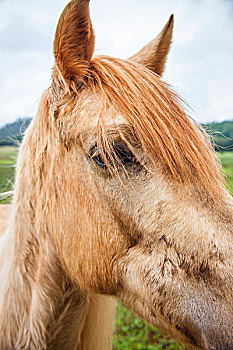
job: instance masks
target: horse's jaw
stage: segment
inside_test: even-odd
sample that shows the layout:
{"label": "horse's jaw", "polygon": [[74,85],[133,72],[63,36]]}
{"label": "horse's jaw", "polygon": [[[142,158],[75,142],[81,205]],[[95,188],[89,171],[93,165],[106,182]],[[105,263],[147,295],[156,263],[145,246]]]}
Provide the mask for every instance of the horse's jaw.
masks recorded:
{"label": "horse's jaw", "polygon": [[[175,265],[174,256],[168,247],[165,257],[159,248],[147,251],[136,246],[129,249],[126,256],[119,263],[117,267],[121,289],[116,294],[125,305],[132,309],[153,326],[169,334],[183,344],[187,344],[192,348],[199,348],[209,350],[215,350],[232,349],[233,345],[233,326],[232,322],[233,318],[233,311],[231,307],[231,302],[232,294],[230,268],[228,275],[229,281],[220,278],[211,280],[211,272],[205,271],[203,266],[203,276],[199,275],[192,275],[190,266],[185,266],[185,262]],[[222,273],[218,270],[219,275]]]}

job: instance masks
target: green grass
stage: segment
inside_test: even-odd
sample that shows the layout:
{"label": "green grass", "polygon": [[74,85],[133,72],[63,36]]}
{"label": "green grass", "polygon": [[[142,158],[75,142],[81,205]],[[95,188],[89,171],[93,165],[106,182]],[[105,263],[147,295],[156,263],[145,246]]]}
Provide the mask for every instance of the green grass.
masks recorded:
{"label": "green grass", "polygon": [[220,159],[223,166],[225,177],[226,175],[226,186],[229,192],[233,195],[233,152],[220,152],[222,153],[218,153],[218,155]]}
{"label": "green grass", "polygon": [[[160,332],[149,326],[135,314],[122,306],[119,302],[116,321],[116,328],[113,343],[113,350],[178,350],[179,348],[177,344],[172,340],[165,336]],[[0,147],[0,193],[11,190],[14,179],[14,166],[17,153],[17,147]],[[218,154],[223,166],[227,179],[227,188],[233,195],[233,152],[223,152]],[[7,199],[0,202],[7,202]]]}
{"label": "green grass", "polygon": [[[11,190],[14,182],[15,164],[16,157],[17,153],[17,147],[9,146],[3,146],[1,147],[0,148],[0,193],[3,193]],[[10,200],[6,199],[2,199],[1,198],[0,203],[5,203]]]}
{"label": "green grass", "polygon": [[15,160],[17,153],[17,147],[9,146],[1,146],[0,149],[0,164],[4,159],[8,159],[11,163],[11,164],[15,164]]}
{"label": "green grass", "polygon": [[158,331],[148,325],[133,312],[125,308],[118,302],[116,322],[115,325],[116,327],[113,342],[113,350],[165,350],[179,350],[178,345],[172,340]]}

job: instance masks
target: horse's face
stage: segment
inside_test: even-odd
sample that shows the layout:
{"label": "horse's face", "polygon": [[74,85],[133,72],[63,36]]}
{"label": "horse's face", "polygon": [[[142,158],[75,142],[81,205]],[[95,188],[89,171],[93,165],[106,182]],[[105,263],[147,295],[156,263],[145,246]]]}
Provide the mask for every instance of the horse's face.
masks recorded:
{"label": "horse's face", "polygon": [[[223,329],[230,334],[232,316],[231,303],[231,258],[228,248],[231,238],[224,224],[213,218],[214,212],[191,194],[189,188],[173,182],[170,178],[165,176],[160,166],[153,163],[147,153],[142,149],[140,140],[132,133],[132,128],[122,115],[117,115],[113,120],[111,110],[106,116],[105,124],[119,158],[117,173],[111,173],[100,154],[98,143],[99,104],[94,95],[86,88],[78,98],[80,104],[75,110],[76,120],[81,120],[79,127],[75,126],[76,136],[67,136],[72,140],[76,137],[75,144],[66,150],[62,142],[59,160],[62,170],[56,185],[62,203],[54,210],[57,230],[55,236],[56,245],[65,267],[72,279],[85,289],[117,296],[127,305],[155,326],[168,331],[175,336],[203,347],[216,346],[214,341],[219,342],[218,349],[224,341]],[[136,148],[138,156],[143,160],[144,166],[138,161],[129,148],[129,144]],[[63,130],[63,138],[67,133]]]}
{"label": "horse's face", "polygon": [[[212,199],[208,201],[204,186],[195,185],[192,191],[189,183],[176,181],[165,167],[158,154],[162,149],[153,147],[147,152],[145,143],[136,131],[135,124],[120,111],[110,107],[108,100],[103,103],[105,96],[101,96],[100,90],[93,92],[93,88],[81,86],[89,78],[82,75],[87,73],[92,53],[93,38],[91,32],[86,1],[72,1],[66,10],[66,21],[62,20],[58,27],[55,42],[56,69],[52,92],[60,98],[54,116],[55,131],[58,142],[54,151],[52,165],[52,173],[53,179],[51,207],[52,232],[60,259],[69,276],[84,289],[117,296],[126,304],[155,326],[168,331],[177,338],[205,349],[230,349],[232,345],[232,267],[230,252],[232,245],[232,232],[230,226],[232,218],[230,211],[232,204],[222,189],[222,201],[226,214],[219,209],[213,208]],[[166,40],[156,44],[161,50],[150,66],[161,74],[170,42],[172,21],[170,21],[157,40]],[[74,35],[75,43],[66,53],[58,51],[72,42],[72,33],[66,38],[69,22],[77,21]],[[73,62],[75,44],[83,55],[80,62]],[[77,83],[77,76],[81,87],[79,91],[70,91]],[[80,49],[78,41],[80,35],[88,35],[81,42]],[[135,55],[134,60],[140,63],[140,55]],[[81,31],[83,23],[88,27]]]}

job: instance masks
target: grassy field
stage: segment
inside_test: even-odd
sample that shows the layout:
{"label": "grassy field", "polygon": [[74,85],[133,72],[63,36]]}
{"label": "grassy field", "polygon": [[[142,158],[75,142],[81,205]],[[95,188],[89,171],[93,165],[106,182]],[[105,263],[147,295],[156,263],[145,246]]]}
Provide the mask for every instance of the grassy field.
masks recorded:
{"label": "grassy field", "polygon": [[223,153],[218,153],[220,159],[223,166],[225,177],[226,175],[226,186],[229,192],[233,195],[233,152],[221,152]]}
{"label": "grassy field", "polygon": [[[14,182],[15,162],[17,153],[17,149],[16,147],[8,146],[3,146],[1,147],[0,148],[0,193],[3,193],[11,190]],[[0,203],[5,203],[9,201],[9,199],[2,199],[1,198]]]}
{"label": "grassy field", "polygon": [[159,331],[153,328],[147,324],[134,313],[132,311],[128,310],[118,303],[117,314],[115,328],[115,332],[113,340],[113,350],[175,350],[179,350],[179,346],[171,339],[166,336]]}
{"label": "grassy field", "polygon": [[[179,348],[176,343],[156,330],[155,330],[149,326],[132,312],[126,309],[119,303],[116,321],[116,329],[114,337],[113,348],[115,350],[169,350],[178,350]],[[12,185],[14,181],[14,166],[17,153],[17,148],[13,147],[0,147],[0,193],[8,191],[12,189]],[[233,195],[233,152],[224,152],[218,154],[219,157],[222,163],[227,180],[227,188]],[[9,201],[9,199],[5,199],[0,201],[2,203]]]}

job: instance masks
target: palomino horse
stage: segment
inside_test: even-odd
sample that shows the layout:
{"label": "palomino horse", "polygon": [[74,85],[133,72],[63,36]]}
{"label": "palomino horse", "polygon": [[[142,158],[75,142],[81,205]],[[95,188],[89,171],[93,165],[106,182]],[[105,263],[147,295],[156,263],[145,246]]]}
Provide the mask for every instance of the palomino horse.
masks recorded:
{"label": "palomino horse", "polygon": [[150,323],[190,346],[206,349],[233,349],[232,270],[232,236],[233,203],[231,197],[224,188],[220,169],[206,135],[188,118],[180,105],[178,98],[160,78],[171,41],[173,22],[172,16],[158,37],[127,61],[106,57],[92,57],[94,46],[94,36],[89,16],[89,0],[73,0],[67,5],[58,23],[54,45],[55,62],[51,86],[43,95],[37,115],[27,131],[19,152],[11,218],[8,228],[1,238],[0,273],[0,349],[83,349],[100,350],[111,349],[116,297]]}

